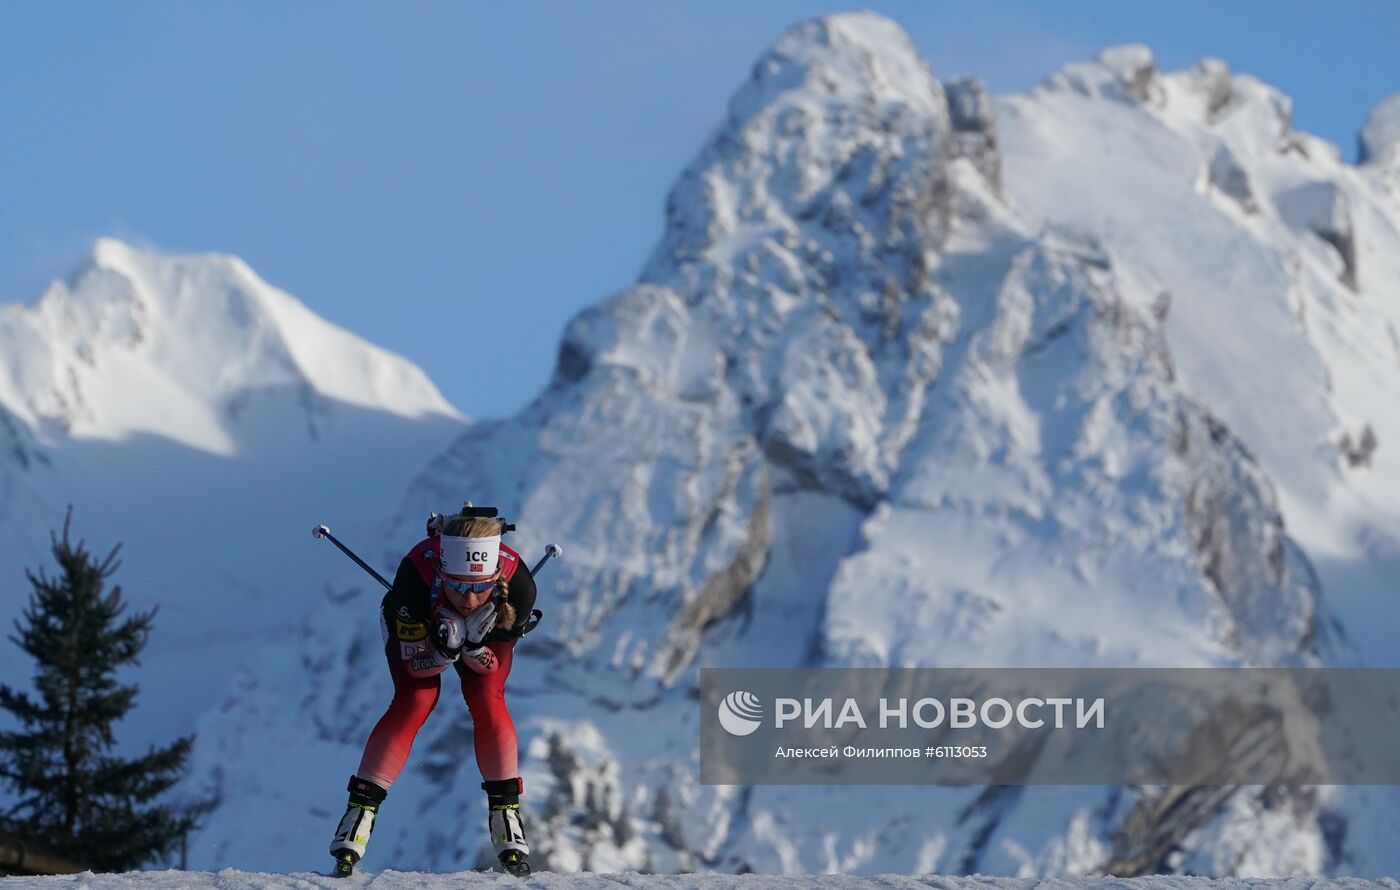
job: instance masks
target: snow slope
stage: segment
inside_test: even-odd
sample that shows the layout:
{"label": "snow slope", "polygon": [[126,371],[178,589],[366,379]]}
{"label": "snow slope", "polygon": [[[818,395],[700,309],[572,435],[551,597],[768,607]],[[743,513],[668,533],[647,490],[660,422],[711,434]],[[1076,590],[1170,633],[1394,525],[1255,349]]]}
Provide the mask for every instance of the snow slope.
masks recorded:
{"label": "snow slope", "polygon": [[[240,669],[266,659],[268,651],[300,646],[286,616],[301,614],[323,585],[327,568],[343,558],[311,540],[310,529],[320,521],[373,553],[372,520],[398,499],[410,475],[455,436],[464,422],[419,368],[319,319],[292,297],[260,280],[240,259],[224,256],[163,256],[104,238],[68,281],[53,283],[33,305],[0,307],[0,565],[0,621],[8,626],[28,600],[23,571],[49,565],[49,533],[63,525],[67,505],[74,505],[73,531],[101,555],[121,541],[123,563],[116,577],[134,608],[161,607],[138,677],[143,691],[123,740],[135,747],[193,729],[196,717],[219,701]],[[30,668],[17,648],[0,646],[0,668],[12,685],[26,678]]]}
{"label": "snow slope", "polygon": [[654,875],[627,873],[581,875],[537,874],[524,881],[501,874],[397,872],[389,870],[361,879],[340,880],[312,873],[263,874],[227,869],[215,873],[170,871],[5,879],[7,887],[53,890],[66,887],[111,890],[140,887],[161,890],[256,890],[263,888],[335,888],[371,886],[377,889],[412,888],[419,890],[455,890],[464,886],[558,888],[562,890],[592,890],[596,888],[639,887],[667,890],[730,888],[737,890],[820,887],[829,890],[874,890],[878,888],[933,888],[937,890],[1366,890],[1395,887],[1394,880],[1370,881],[1355,879],[1217,879],[1159,876],[1128,879],[1098,878],[1036,880],[979,876],[962,878],[933,875],[910,876],[889,874],[866,878],[836,875],[786,877],[754,875]]}

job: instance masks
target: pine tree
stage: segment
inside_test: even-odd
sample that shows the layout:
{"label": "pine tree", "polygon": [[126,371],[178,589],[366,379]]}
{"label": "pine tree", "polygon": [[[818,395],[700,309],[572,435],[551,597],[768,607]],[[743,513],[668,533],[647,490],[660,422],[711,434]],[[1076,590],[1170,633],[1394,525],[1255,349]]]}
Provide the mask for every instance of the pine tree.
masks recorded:
{"label": "pine tree", "polygon": [[9,638],[36,660],[35,697],[0,684],[0,707],[12,714],[20,730],[0,732],[0,773],[19,798],[6,823],[12,831],[94,871],[126,871],[168,856],[195,821],[191,811],[153,802],[177,781],[192,747],[193,735],[131,760],[113,756],[113,727],[133,706],[139,687],[117,683],[116,669],[137,662],[152,627],[156,609],[126,617],[120,585],[104,593],[105,585],[118,568],[119,544],[102,562],[95,559],[81,540],[75,544],[70,540],[71,507],[60,536],[52,535],[52,552],[60,570],[56,577],[25,571],[33,590],[22,622],[14,622],[19,635]]}

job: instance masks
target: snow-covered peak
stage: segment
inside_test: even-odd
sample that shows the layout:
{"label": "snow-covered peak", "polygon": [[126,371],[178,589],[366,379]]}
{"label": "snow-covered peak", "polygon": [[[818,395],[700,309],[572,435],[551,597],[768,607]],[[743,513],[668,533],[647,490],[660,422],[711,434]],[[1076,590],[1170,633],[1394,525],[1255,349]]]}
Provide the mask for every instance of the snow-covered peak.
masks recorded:
{"label": "snow-covered peak", "polygon": [[1400,166],[1400,93],[1395,93],[1379,101],[1372,109],[1359,135],[1359,162],[1365,163]]}
{"label": "snow-covered peak", "polygon": [[[1172,298],[1165,329],[1180,388],[1208,409],[1241,441],[1271,480],[1289,533],[1318,564],[1332,602],[1359,616],[1380,607],[1369,600],[1370,554],[1383,561],[1400,537],[1400,465],[1376,443],[1400,438],[1389,406],[1400,388],[1400,319],[1394,294],[1400,271],[1395,202],[1369,164],[1356,168],[1343,162],[1337,146],[1289,127],[1290,99],[1275,88],[1209,59],[1185,70],[1155,74],[1146,101],[1106,101],[1097,93],[1046,89],[999,99],[999,124],[1007,193],[1017,205],[1049,223],[1083,233],[1105,245],[1118,263]],[[1392,661],[1388,635],[1374,632],[1370,621],[1351,621],[1349,629],[1370,659]],[[1362,142],[1377,153],[1390,144],[1388,102],[1374,111]]]}
{"label": "snow-covered peak", "polygon": [[[570,601],[560,625],[560,642],[579,655],[614,639],[599,629],[619,619],[635,630],[618,667],[675,683],[694,659],[704,629],[750,595],[759,613],[785,614],[793,590],[824,594],[821,620],[796,631],[792,651],[764,650],[775,662],[803,664],[1277,663],[1315,657],[1316,593],[1288,549],[1270,488],[1239,443],[1180,391],[1161,332],[1166,303],[1155,278],[1138,274],[1100,244],[1047,226],[1010,202],[955,136],[976,133],[995,157],[991,104],[974,84],[940,87],[891,22],[866,15],[809,21],[791,30],[761,59],[726,120],[671,192],[665,235],[637,286],[579,314],[566,329],[554,388],[534,410],[491,431],[502,457],[483,454],[479,436],[462,440],[451,484],[489,492],[528,528],[542,526],[600,560],[563,565],[573,588],[614,592]],[[1145,47],[1109,49],[1084,69],[1102,88],[1068,95],[1128,115],[1171,97]],[[1150,602],[1171,604],[1142,634],[1144,598],[1133,579],[1148,574],[1173,589]],[[453,496],[439,481],[424,478],[405,516]],[[1123,164],[1172,167],[1173,143]],[[1052,618],[1085,609],[1081,632],[1050,629]],[[1027,560],[1025,569],[1007,572],[1007,549]],[[904,72],[902,90],[884,84],[892,71]],[[606,479],[594,490],[566,480]],[[877,577],[879,598],[862,596]],[[1207,576],[1203,563],[1230,567]]]}
{"label": "snow-covered peak", "polygon": [[1054,71],[1026,97],[1053,102],[1057,95],[1109,101],[1131,107],[1137,105],[1167,120],[1189,120],[1204,125],[1221,124],[1221,129],[1232,134],[1231,141],[1249,152],[1275,152],[1289,147],[1292,100],[1279,90],[1247,74],[1233,75],[1225,61],[1206,57],[1188,69],[1171,72],[1159,71],[1151,48],[1140,44],[1130,44],[1103,49],[1093,60],[1071,62]]}
{"label": "snow-covered peak", "polygon": [[1147,46],[1140,44],[1128,44],[1104,49],[1091,61],[1076,61],[1064,65],[1048,76],[1036,89],[1044,91],[1071,91],[1086,96],[1098,96],[1142,101],[1148,98],[1157,72],[1154,55]]}
{"label": "snow-covered peak", "polygon": [[419,368],[322,319],[291,296],[260,279],[240,258],[224,255],[162,255],[104,237],[66,281],[55,281],[32,307],[6,306],[0,317],[0,405],[36,429],[59,430],[80,438],[115,439],[138,433],[156,434],[219,454],[236,450],[238,415],[260,391],[289,390],[313,413],[318,398],[407,417],[457,414]]}
{"label": "snow-covered peak", "polygon": [[[873,14],[861,13],[809,20],[790,29],[754,66],[751,77],[731,101],[727,118],[678,181],[668,198],[666,232],[642,275],[643,281],[664,281],[699,272],[702,265],[760,269],[789,261],[765,249],[764,240],[777,244],[793,262],[827,262],[847,249],[830,238],[857,239],[871,249],[913,251],[918,244],[939,241],[943,220],[939,211],[950,125],[945,93],[904,33],[891,22]],[[707,282],[695,279],[693,290],[706,290]],[[781,269],[760,274],[782,276]]]}
{"label": "snow-covered peak", "polygon": [[804,100],[904,105],[916,113],[936,116],[942,113],[941,89],[906,33],[895,22],[870,12],[855,12],[810,19],[789,29],[754,66],[750,81],[731,99],[731,115],[745,120],[788,93],[790,101]]}

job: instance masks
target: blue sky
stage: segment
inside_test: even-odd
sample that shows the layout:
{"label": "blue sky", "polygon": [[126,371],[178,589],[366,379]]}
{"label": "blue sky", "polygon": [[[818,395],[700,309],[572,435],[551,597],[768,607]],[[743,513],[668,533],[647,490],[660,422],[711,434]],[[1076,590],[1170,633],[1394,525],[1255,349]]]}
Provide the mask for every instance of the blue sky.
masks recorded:
{"label": "blue sky", "polygon": [[[631,283],[660,233],[665,193],[716,123],[756,56],[795,20],[851,6],[804,2],[413,3],[133,2],[121,3],[0,3],[0,302],[32,302],[50,278],[64,276],[96,236],[111,235],[163,250],[233,252],[326,318],[423,365],[453,404],[474,417],[508,414],[526,402],[548,380],[563,324],[579,309]],[[1147,42],[1167,70],[1213,55],[1280,88],[1294,99],[1294,126],[1332,140],[1353,157],[1356,132],[1372,104],[1400,87],[1400,5],[1389,0],[1324,5],[1300,2],[983,2],[865,3],[904,25],[939,76],[977,73],[997,92],[1023,91],[1060,64],[1124,41]],[[468,404],[462,369],[475,360],[500,370],[500,387],[478,402]]]}

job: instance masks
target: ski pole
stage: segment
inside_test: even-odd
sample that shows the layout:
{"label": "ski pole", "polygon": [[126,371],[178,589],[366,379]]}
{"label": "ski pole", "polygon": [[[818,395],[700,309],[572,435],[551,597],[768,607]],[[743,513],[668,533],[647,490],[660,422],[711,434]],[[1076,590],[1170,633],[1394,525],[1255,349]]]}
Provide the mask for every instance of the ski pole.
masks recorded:
{"label": "ski pole", "polygon": [[[539,572],[552,557],[562,556],[563,548],[556,544],[548,544],[544,555],[535,565],[530,573],[532,578],[537,577]],[[538,609],[533,609],[519,631],[518,636],[522,637],[536,628],[542,619],[543,615],[542,611]]]}
{"label": "ski pole", "polygon": [[312,534],[314,539],[326,538],[360,567],[376,579],[387,590],[391,588],[391,584],[335,537],[326,525],[318,525],[313,529]]}
{"label": "ski pole", "polygon": [[[391,588],[391,584],[334,536],[326,525],[317,525],[312,532],[313,538],[318,539],[323,537],[329,540],[349,558],[378,581],[386,590]],[[562,556],[563,548],[556,544],[551,544],[546,547],[546,553],[535,565],[531,571],[531,577],[535,576],[551,558]]]}

